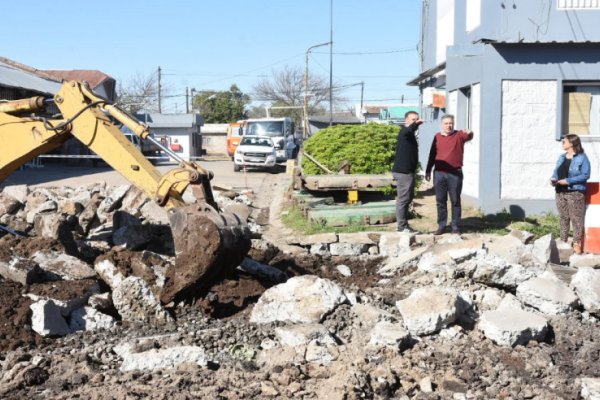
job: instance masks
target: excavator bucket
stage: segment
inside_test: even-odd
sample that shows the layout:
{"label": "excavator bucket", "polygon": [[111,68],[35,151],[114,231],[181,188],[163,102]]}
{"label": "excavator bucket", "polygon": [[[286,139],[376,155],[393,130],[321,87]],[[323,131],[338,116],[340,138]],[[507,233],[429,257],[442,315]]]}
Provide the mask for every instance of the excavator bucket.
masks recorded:
{"label": "excavator bucket", "polygon": [[[214,174],[195,163],[184,159],[152,137],[149,127],[106,99],[94,93],[85,82],[70,81],[64,83],[52,99],[34,98],[0,103],[0,127],[0,143],[7,144],[0,148],[0,181],[26,162],[59,146],[67,140],[74,137],[148,196],[158,205],[168,210],[176,252],[176,265],[167,270],[164,290],[160,293],[161,301],[167,304],[186,297],[200,295],[242,262],[250,247],[250,233],[246,224],[235,215],[218,211],[209,181]],[[179,165],[163,174],[157,170],[125,136],[116,122],[125,126],[139,138],[153,143],[170,158]],[[189,205],[183,199],[183,194],[189,187],[198,201],[195,205]],[[53,102],[61,113],[50,116],[42,110],[48,102]]]}
{"label": "excavator bucket", "polygon": [[170,216],[170,221],[176,252],[176,265],[168,269],[164,288],[160,297],[161,302],[165,304],[185,298],[197,297],[205,292],[213,285],[222,279],[240,264],[250,249],[250,232],[248,226],[235,214],[219,212],[207,204],[201,203],[178,208],[171,211]]}

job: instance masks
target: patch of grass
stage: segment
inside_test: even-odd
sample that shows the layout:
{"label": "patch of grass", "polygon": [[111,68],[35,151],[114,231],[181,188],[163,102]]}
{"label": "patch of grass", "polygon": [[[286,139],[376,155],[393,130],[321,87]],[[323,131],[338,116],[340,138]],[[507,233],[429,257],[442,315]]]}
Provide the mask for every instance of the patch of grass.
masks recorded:
{"label": "patch of grass", "polygon": [[299,208],[295,207],[291,207],[284,212],[281,217],[282,222],[288,227],[304,234],[309,235],[323,233],[351,233],[367,231],[389,230],[386,226],[363,225],[364,224],[355,223],[348,226],[337,227],[327,226],[306,219]]}
{"label": "patch of grass", "polygon": [[536,239],[551,233],[555,238],[559,236],[559,218],[554,214],[550,213],[539,215],[532,215],[523,219],[513,217],[508,211],[495,214],[487,215],[480,217],[482,224],[480,232],[484,233],[505,234],[512,229],[527,231],[533,234]]}
{"label": "patch of grass", "polygon": [[550,233],[556,238],[560,236],[560,226],[559,217],[554,214],[542,214],[544,215],[526,217],[525,220],[511,223],[508,227],[512,229],[524,230],[534,234],[537,239]]}

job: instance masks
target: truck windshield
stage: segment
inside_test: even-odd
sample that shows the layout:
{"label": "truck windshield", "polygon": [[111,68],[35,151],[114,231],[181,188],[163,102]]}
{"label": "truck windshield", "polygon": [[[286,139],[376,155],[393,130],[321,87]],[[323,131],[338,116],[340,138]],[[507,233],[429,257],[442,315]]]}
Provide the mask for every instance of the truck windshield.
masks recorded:
{"label": "truck windshield", "polygon": [[271,137],[284,136],[283,129],[283,121],[265,121],[263,122],[249,122],[245,130],[244,134],[251,135],[256,135],[267,136]]}

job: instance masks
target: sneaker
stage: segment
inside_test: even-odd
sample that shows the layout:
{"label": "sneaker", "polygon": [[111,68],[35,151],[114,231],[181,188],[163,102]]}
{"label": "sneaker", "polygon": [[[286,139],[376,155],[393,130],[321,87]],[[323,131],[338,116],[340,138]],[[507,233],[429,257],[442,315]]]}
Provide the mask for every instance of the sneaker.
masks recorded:
{"label": "sneaker", "polygon": [[445,233],[445,228],[439,228],[432,234],[437,235],[441,235]]}
{"label": "sneaker", "polygon": [[419,232],[415,230],[410,227],[408,227],[403,229],[402,229],[397,232],[399,232],[407,234],[415,234]]}
{"label": "sneaker", "polygon": [[582,254],[582,248],[580,243],[573,243],[573,249],[575,253],[579,255]]}

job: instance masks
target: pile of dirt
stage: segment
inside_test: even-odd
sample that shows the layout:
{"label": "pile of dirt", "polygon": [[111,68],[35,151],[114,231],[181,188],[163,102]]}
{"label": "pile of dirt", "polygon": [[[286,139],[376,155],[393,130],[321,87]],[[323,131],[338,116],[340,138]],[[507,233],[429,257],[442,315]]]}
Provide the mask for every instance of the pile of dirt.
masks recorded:
{"label": "pile of dirt", "polygon": [[33,301],[23,296],[23,286],[14,282],[8,282],[1,278],[0,280],[0,351],[14,350],[21,348],[30,349],[38,346],[44,344],[45,340],[31,330],[31,311],[29,307]]}

